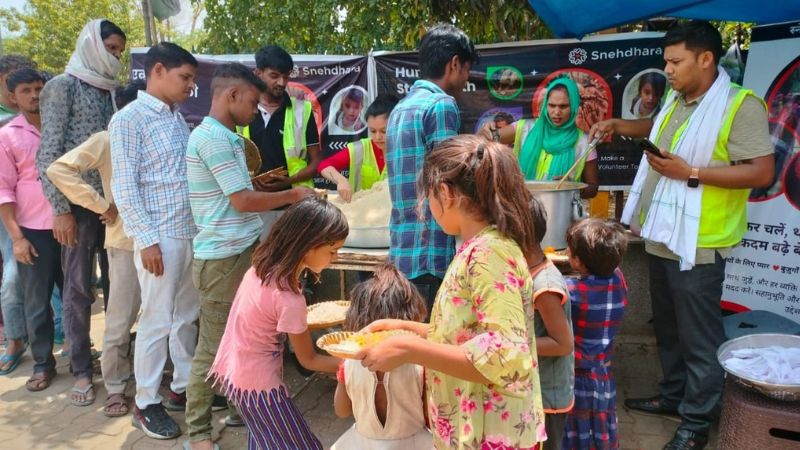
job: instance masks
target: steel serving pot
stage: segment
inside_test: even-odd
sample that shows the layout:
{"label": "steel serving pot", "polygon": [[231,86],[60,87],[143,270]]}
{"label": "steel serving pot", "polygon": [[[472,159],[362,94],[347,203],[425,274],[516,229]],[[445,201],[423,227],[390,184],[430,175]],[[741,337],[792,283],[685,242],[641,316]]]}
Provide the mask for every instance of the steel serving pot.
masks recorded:
{"label": "steel serving pot", "polygon": [[726,341],[718,348],[717,359],[729,377],[746,388],[757,391],[773,399],[785,401],[800,401],[800,384],[781,384],[771,383],[751,378],[725,366],[724,362],[731,357],[734,350],[750,348],[761,348],[773,346],[790,347],[800,348],[800,336],[774,333],[748,335]]}
{"label": "steel serving pot", "polygon": [[542,204],[547,214],[547,230],[542,243],[542,247],[551,247],[555,249],[562,249],[567,247],[566,240],[566,233],[572,223],[584,217],[583,205],[578,192],[588,186],[585,183],[566,181],[557,189],[558,181],[526,181],[526,187]]}

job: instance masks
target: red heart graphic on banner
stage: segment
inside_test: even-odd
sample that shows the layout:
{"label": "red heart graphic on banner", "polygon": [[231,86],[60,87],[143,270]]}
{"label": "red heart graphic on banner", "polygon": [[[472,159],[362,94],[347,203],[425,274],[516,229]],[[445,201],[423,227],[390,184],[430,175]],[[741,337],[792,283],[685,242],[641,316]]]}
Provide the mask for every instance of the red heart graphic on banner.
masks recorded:
{"label": "red heart graphic on banner", "polygon": [[778,271],[780,269],[780,265],[773,265],[772,267],[774,271]]}

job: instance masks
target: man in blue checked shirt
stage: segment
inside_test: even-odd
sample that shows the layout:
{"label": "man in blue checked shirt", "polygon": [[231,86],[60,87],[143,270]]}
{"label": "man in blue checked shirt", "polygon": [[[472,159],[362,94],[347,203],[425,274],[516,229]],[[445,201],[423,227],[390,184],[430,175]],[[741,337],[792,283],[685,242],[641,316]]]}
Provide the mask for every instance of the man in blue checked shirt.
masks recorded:
{"label": "man in blue checked shirt", "polygon": [[419,50],[420,74],[422,78],[414,83],[406,96],[391,113],[387,129],[387,147],[386,158],[392,207],[390,226],[391,241],[389,255],[391,261],[419,290],[426,299],[429,312],[447,267],[455,254],[454,237],[446,235],[434,220],[426,203],[423,216],[417,216],[416,175],[421,171],[425,155],[440,142],[459,133],[461,123],[460,114],[455,98],[463,89],[468,81],[470,68],[478,62],[478,54],[468,36],[461,29],[441,23],[429,30],[422,39]]}
{"label": "man in blue checked shirt", "polygon": [[[189,129],[177,106],[188,98],[194,87],[194,79],[198,63],[188,51],[172,43],[162,42],[150,48],[145,57],[146,91],[140,91],[136,100],[114,115],[109,126],[112,158],[112,191],[127,235],[134,240],[134,260],[141,289],[142,304],[135,345],[134,372],[137,385],[132,423],[153,439],[171,439],[181,434],[179,426],[165,411],[165,406],[173,411],[185,408],[185,392],[197,339],[197,321],[199,313],[199,294],[192,282],[193,239],[197,232],[190,205],[185,155],[189,136]],[[168,353],[175,367],[169,394],[163,407],[159,388]]]}

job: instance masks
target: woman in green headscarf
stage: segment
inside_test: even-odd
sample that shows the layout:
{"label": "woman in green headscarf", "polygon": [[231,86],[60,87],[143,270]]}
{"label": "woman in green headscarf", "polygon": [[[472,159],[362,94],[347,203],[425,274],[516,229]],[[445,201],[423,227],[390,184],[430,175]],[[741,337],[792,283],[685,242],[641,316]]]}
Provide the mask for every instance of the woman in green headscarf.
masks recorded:
{"label": "woman in green headscarf", "polygon": [[[576,83],[567,77],[559,77],[550,82],[547,88],[538,119],[522,119],[509,126],[496,131],[500,142],[512,145],[526,179],[541,181],[560,179],[569,169],[589,144],[586,134],[575,125],[580,103],[580,95]],[[569,179],[579,180],[589,185],[580,192],[582,198],[593,198],[596,194],[599,181],[596,151],[593,150],[578,166]]]}

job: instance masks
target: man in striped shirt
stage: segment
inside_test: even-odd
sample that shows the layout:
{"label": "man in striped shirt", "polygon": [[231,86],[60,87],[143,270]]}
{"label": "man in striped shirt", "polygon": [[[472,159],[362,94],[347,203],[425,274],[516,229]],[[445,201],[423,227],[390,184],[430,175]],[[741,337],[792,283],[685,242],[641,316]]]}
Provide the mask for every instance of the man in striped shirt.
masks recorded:
{"label": "man in striped shirt", "polygon": [[218,349],[237,288],[249,267],[252,253],[262,230],[263,224],[258,212],[285,206],[314,193],[312,189],[301,187],[275,192],[254,192],[245,159],[243,138],[234,132],[235,127],[249,124],[256,114],[260,94],[266,89],[266,84],[244,65],[237,63],[220,65],[216,70],[211,84],[212,104],[209,114],[190,136],[186,153],[189,195],[192,212],[199,231],[193,242],[194,255],[192,274],[195,285],[200,292],[200,327],[198,344],[193,358],[187,393],[186,418],[189,437],[189,446],[193,449],[212,449],[211,409],[215,393],[205,381]]}

